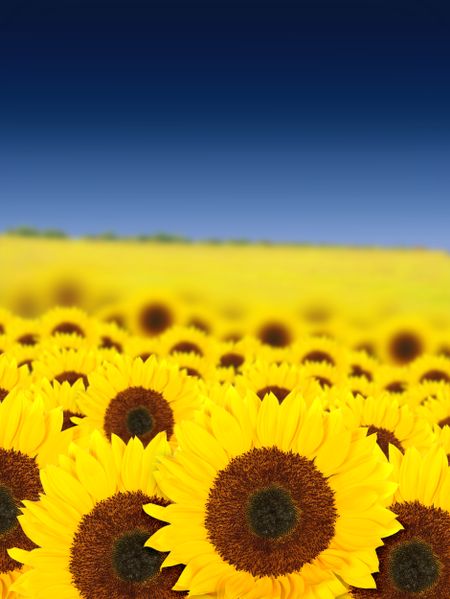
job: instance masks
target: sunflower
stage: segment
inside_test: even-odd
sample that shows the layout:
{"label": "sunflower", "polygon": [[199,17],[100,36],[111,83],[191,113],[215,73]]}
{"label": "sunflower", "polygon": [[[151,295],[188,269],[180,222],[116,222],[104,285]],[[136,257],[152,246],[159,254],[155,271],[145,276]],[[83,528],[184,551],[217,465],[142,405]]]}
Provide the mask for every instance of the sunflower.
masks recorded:
{"label": "sunflower", "polygon": [[232,375],[239,373],[247,365],[256,359],[258,351],[259,344],[253,337],[246,337],[236,342],[230,341],[224,341],[219,343],[217,347],[217,366],[229,370]]}
{"label": "sunflower", "polygon": [[31,384],[31,380],[29,374],[28,366],[18,366],[17,361],[7,353],[0,356],[0,403],[9,395],[15,395],[19,390],[27,387]]}
{"label": "sunflower", "polygon": [[352,588],[347,596],[353,599],[414,599],[443,599],[448,596],[450,585],[450,469],[443,449],[434,448],[422,456],[415,448],[408,449],[404,455],[394,448],[391,452],[391,460],[394,465],[394,476],[399,485],[390,509],[397,514],[402,530],[385,540],[383,546],[378,549],[379,571],[375,574],[376,590],[371,591]]}
{"label": "sunflower", "polygon": [[275,348],[284,348],[290,346],[298,337],[301,329],[298,317],[294,314],[287,311],[282,314],[278,311],[267,307],[266,311],[262,309],[254,315],[248,325],[252,334],[263,344]]}
{"label": "sunflower", "polygon": [[410,380],[412,384],[418,383],[441,382],[450,384],[450,358],[443,356],[433,356],[427,355],[419,358],[412,363],[409,368]]}
{"label": "sunflower", "polygon": [[26,346],[30,346],[37,345],[41,337],[41,324],[39,320],[16,318],[11,324],[8,330],[8,335],[13,341]]}
{"label": "sunflower", "polygon": [[93,432],[86,448],[72,444],[70,454],[56,466],[49,466],[42,474],[43,494],[38,502],[26,502],[20,522],[31,542],[38,546],[35,550],[13,549],[10,554],[30,568],[14,587],[25,594],[31,591],[36,599],[55,597],[97,599],[134,599],[138,597],[151,597],[155,599],[180,599],[186,595],[171,590],[183,569],[182,565],[161,569],[161,564],[167,556],[145,546],[145,541],[161,527],[161,522],[147,515],[142,506],[150,502],[161,507],[169,505],[154,479],[156,462],[171,451],[164,433],[157,434],[146,447],[136,437],[126,444],[113,434],[110,445],[98,432]]}
{"label": "sunflower", "polygon": [[42,333],[42,337],[50,337],[60,335],[76,335],[83,338],[91,337],[94,333],[94,325],[92,321],[84,311],[79,308],[73,307],[67,307],[63,308],[57,307],[48,311],[41,317]]}
{"label": "sunflower", "polygon": [[212,404],[206,430],[197,423],[185,421],[175,428],[179,448],[173,456],[162,459],[157,476],[158,484],[173,503],[164,507],[151,502],[143,508],[149,515],[169,523],[152,535],[146,545],[169,554],[162,567],[187,564],[173,590],[189,591],[191,595],[216,592],[218,597],[247,599],[259,597],[335,597],[346,589],[341,581],[366,587],[374,587],[371,573],[377,568],[375,548],[380,545],[382,537],[396,532],[400,528],[386,506],[396,486],[388,480],[390,467],[373,439],[346,428],[340,412],[325,415],[319,401],[309,407],[297,398],[288,398],[280,405],[273,394],[257,403],[235,402],[228,409]]}
{"label": "sunflower", "polygon": [[425,401],[417,410],[418,414],[425,419],[432,425],[436,425],[442,428],[442,427],[450,425],[450,391],[447,385],[444,386],[436,394],[436,396]]}
{"label": "sunflower", "polygon": [[332,339],[322,336],[313,336],[309,335],[302,338],[292,346],[292,362],[300,364],[306,364],[312,362],[322,362],[342,369],[347,367],[347,353],[341,345]]}
{"label": "sunflower", "polygon": [[247,388],[256,393],[261,400],[268,394],[273,393],[281,404],[289,394],[295,391],[301,392],[304,397],[312,401],[320,393],[320,388],[313,377],[304,376],[304,369],[293,364],[281,363],[280,365],[258,361],[246,367],[241,375],[236,376],[235,381],[236,386],[243,394]]}
{"label": "sunflower", "polygon": [[408,368],[404,366],[396,366],[385,364],[380,364],[374,373],[374,388],[376,393],[388,392],[396,396],[397,398],[406,393],[409,387],[410,374]]}
{"label": "sunflower", "polygon": [[120,353],[124,353],[127,342],[129,338],[129,334],[114,323],[97,323],[96,329],[96,333],[98,337],[98,345],[99,349],[109,349]]}
{"label": "sunflower", "polygon": [[201,356],[211,357],[215,355],[216,351],[216,344],[215,340],[198,329],[191,327],[173,326],[159,338],[159,342],[161,350],[161,355],[165,356],[172,355],[176,353],[192,353]]}
{"label": "sunflower", "polygon": [[51,350],[43,351],[39,358],[34,361],[33,368],[33,373],[35,380],[39,380],[43,378],[47,378],[51,381],[55,380],[61,383],[66,381],[73,385],[77,380],[81,379],[86,387],[89,385],[88,376],[101,366],[104,360],[104,355],[100,350],[80,349],[60,349],[56,347]]}
{"label": "sunflower", "polygon": [[13,397],[7,397],[0,404],[0,598],[14,599],[17,595],[11,591],[11,586],[21,573],[22,565],[7,553],[10,548],[32,549],[35,545],[24,533],[18,524],[18,516],[24,500],[37,500],[42,489],[39,473],[41,468],[54,456],[59,445],[59,438],[62,421],[61,409],[46,411],[41,401],[31,401],[23,393]]}
{"label": "sunflower", "polygon": [[166,359],[168,364],[175,364],[180,369],[186,372],[189,377],[192,377],[199,381],[214,381],[220,379],[220,372],[214,365],[213,361],[193,353],[182,353],[174,353]]}
{"label": "sunflower", "polygon": [[42,350],[42,349],[40,344],[34,345],[23,345],[16,343],[10,343],[5,350],[5,354],[10,358],[15,359],[19,367],[26,365],[30,373],[32,372],[34,360],[38,358]]}
{"label": "sunflower", "polygon": [[380,330],[379,335],[380,353],[383,359],[387,362],[398,365],[405,365],[411,363],[420,356],[426,353],[432,353],[435,343],[434,335],[431,326],[427,326],[424,319],[403,316],[394,318],[388,321],[384,327]]}
{"label": "sunflower", "polygon": [[62,431],[76,427],[71,418],[76,417],[80,418],[84,417],[79,404],[79,399],[85,391],[85,388],[82,379],[78,379],[71,385],[67,380],[61,383],[56,380],[50,381],[44,378],[27,389],[29,394],[32,398],[40,398],[47,410],[59,407],[63,409],[63,420]]}
{"label": "sunflower", "polygon": [[127,306],[127,315],[126,322],[129,322],[133,333],[140,335],[153,337],[161,334],[171,327],[182,322],[184,309],[183,304],[172,295],[160,292],[152,291],[152,293],[143,293],[131,299]]}
{"label": "sunflower", "polygon": [[375,374],[380,365],[376,359],[368,355],[367,352],[359,350],[350,350],[348,356],[348,376],[351,377],[363,378],[370,382],[374,381]]}
{"label": "sunflower", "polygon": [[80,397],[79,405],[82,413],[86,415],[79,425],[92,429],[100,429],[108,439],[115,433],[126,442],[133,436],[138,436],[145,445],[159,432],[165,431],[170,439],[176,423],[186,418],[190,418],[202,406],[197,393],[198,385],[196,379],[190,377],[176,366],[163,360],[159,361],[153,356],[144,362],[139,358],[132,359],[118,354],[114,363],[106,363],[103,369],[91,374],[89,379],[90,385],[85,394]]}
{"label": "sunflower", "polygon": [[388,457],[389,445],[393,445],[403,452],[409,447],[415,447],[421,450],[426,450],[432,445],[434,438],[431,427],[425,419],[420,417],[407,405],[402,405],[388,393],[384,393],[366,398],[359,396],[353,397],[342,404],[342,410],[350,427],[358,426],[367,427],[369,434],[376,433],[378,445]]}
{"label": "sunflower", "polygon": [[108,305],[103,307],[94,314],[99,321],[107,323],[113,323],[122,330],[129,331],[130,325],[128,321],[129,315],[127,311],[127,307],[123,304],[119,302],[120,303],[108,303]]}
{"label": "sunflower", "polygon": [[309,362],[301,367],[301,376],[306,380],[312,379],[318,382],[321,388],[329,388],[335,386],[340,386],[345,384],[346,380],[345,372],[340,370],[333,366],[324,362]]}

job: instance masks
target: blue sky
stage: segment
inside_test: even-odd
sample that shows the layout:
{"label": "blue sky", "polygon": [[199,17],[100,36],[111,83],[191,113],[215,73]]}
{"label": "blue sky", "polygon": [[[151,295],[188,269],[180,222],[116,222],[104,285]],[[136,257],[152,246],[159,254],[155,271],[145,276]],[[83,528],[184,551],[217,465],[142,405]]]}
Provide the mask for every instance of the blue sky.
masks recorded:
{"label": "blue sky", "polygon": [[196,237],[241,237],[304,242],[450,247],[448,238],[450,175],[450,16],[445,3],[395,0],[278,2],[234,1],[203,2],[67,0],[17,3],[7,0],[0,10],[0,192],[2,229],[24,224],[61,228],[74,235],[112,230],[124,235],[165,231]]}

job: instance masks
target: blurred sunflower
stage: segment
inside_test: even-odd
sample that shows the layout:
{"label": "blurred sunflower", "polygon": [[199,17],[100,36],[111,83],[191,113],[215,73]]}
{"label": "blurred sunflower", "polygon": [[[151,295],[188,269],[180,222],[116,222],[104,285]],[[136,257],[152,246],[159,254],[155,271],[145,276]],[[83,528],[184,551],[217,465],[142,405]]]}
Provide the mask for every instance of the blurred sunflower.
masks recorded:
{"label": "blurred sunflower", "polygon": [[160,569],[166,555],[145,546],[146,539],[161,528],[161,522],[145,514],[142,505],[150,502],[161,507],[169,504],[155,481],[154,472],[158,460],[169,454],[169,446],[163,433],[156,436],[146,447],[136,438],[126,444],[114,435],[110,444],[96,431],[85,449],[72,444],[69,455],[56,466],[49,466],[42,474],[43,494],[38,502],[26,502],[20,522],[30,541],[38,546],[12,550],[10,554],[30,568],[14,587],[25,594],[31,591],[36,599],[46,599],[50,597],[110,599],[135,599],[139,597],[151,597],[157,599],[180,599],[186,595],[171,590],[183,569],[182,566]]}
{"label": "blurred sunflower", "polygon": [[404,456],[393,448],[391,458],[394,465],[394,476],[399,485],[390,509],[397,514],[402,529],[394,535],[384,540],[384,544],[377,550],[379,562],[379,570],[374,576],[376,583],[376,591],[352,588],[347,596],[356,599],[433,599],[445,599],[448,595],[450,584],[450,471],[446,456],[442,449],[434,449],[423,455],[413,448],[408,449]]}
{"label": "blurred sunflower", "polygon": [[343,385],[346,380],[345,372],[343,369],[342,371],[333,366],[324,362],[309,362],[300,367],[301,373],[301,377],[306,380],[312,379],[318,382],[321,387],[326,389],[338,385]]}
{"label": "blurred sunflower", "polygon": [[214,592],[221,597],[247,599],[259,597],[335,597],[346,590],[343,582],[371,588],[374,584],[371,574],[377,567],[375,548],[381,544],[381,537],[395,533],[399,528],[392,513],[385,507],[396,486],[388,480],[390,467],[373,439],[347,429],[339,412],[326,415],[317,401],[309,409],[304,402],[292,397],[279,404],[274,396],[270,395],[258,404],[241,402],[228,410],[212,403],[206,430],[197,423],[185,421],[175,428],[179,447],[174,456],[161,459],[157,480],[163,491],[173,503],[165,507],[150,503],[143,508],[149,515],[169,523],[152,535],[146,545],[162,552],[169,552],[162,567],[187,564],[173,590],[189,591],[191,595]]}
{"label": "blurred sunflower", "polygon": [[162,293],[152,292],[151,294],[147,293],[143,293],[131,299],[127,306],[127,316],[126,321],[130,323],[131,330],[136,334],[151,337],[159,335],[174,325],[182,323],[184,307],[183,303],[174,296],[167,293]]}
{"label": "blurred sunflower", "polygon": [[431,326],[428,326],[424,319],[409,317],[400,317],[389,320],[379,331],[379,336],[378,340],[379,344],[381,357],[387,362],[398,365],[405,365],[411,363],[423,354],[432,352],[435,344],[435,338]]}
{"label": "blurred sunflower", "polygon": [[210,382],[218,380],[220,376],[219,372],[216,368],[213,361],[193,353],[182,353],[175,353],[166,358],[167,364],[174,364],[181,370],[185,371],[189,377],[193,377],[199,381],[205,381]]}
{"label": "blurred sunflower", "polygon": [[16,394],[18,391],[27,387],[31,384],[31,380],[27,366],[18,366],[17,362],[14,358],[7,354],[0,355],[0,403],[10,394]]}
{"label": "blurred sunflower", "polygon": [[192,353],[201,356],[212,357],[215,353],[216,344],[215,340],[201,331],[192,327],[173,326],[159,338],[159,343],[161,350],[161,355],[165,356],[172,355],[176,353]]}
{"label": "blurred sunflower", "polygon": [[292,359],[294,363],[301,364],[306,364],[312,362],[322,362],[341,369],[347,367],[347,351],[339,344],[333,340],[323,336],[305,336],[293,345],[292,350]]}
{"label": "blurred sunflower", "polygon": [[410,380],[412,384],[418,383],[441,382],[450,384],[450,358],[444,356],[428,355],[419,358],[412,363],[409,368]]}
{"label": "blurred sunflower", "polygon": [[224,341],[217,344],[217,365],[221,368],[229,369],[232,375],[240,373],[245,367],[256,359],[259,345],[255,339],[250,337],[246,337],[236,342],[230,341]]}
{"label": "blurred sunflower", "polygon": [[398,401],[387,393],[365,398],[359,396],[353,397],[342,404],[341,408],[344,414],[346,421],[350,427],[368,427],[368,434],[376,434],[377,442],[387,457],[389,452],[389,446],[393,445],[403,452],[410,447],[414,447],[424,451],[431,447],[434,441],[433,433],[430,425],[424,418],[420,418],[408,405],[400,405]]}
{"label": "blurred sunflower", "polygon": [[44,378],[61,383],[65,381],[72,385],[77,381],[81,379],[85,387],[89,386],[88,376],[101,366],[104,360],[104,356],[101,351],[97,350],[83,349],[63,349],[55,348],[52,350],[47,350],[42,352],[38,359],[33,362],[33,374],[35,381]]}
{"label": "blurred sunflower", "polygon": [[253,391],[262,400],[267,394],[272,393],[281,404],[289,394],[295,391],[299,391],[306,400],[311,401],[320,393],[320,388],[313,378],[304,376],[304,370],[300,367],[293,364],[283,363],[279,365],[258,361],[247,366],[241,375],[236,376],[235,380],[235,384],[238,390],[244,394],[246,389]]}
{"label": "blurred sunflower", "polygon": [[16,343],[12,343],[6,348],[5,353],[8,357],[14,359],[17,363],[19,367],[23,366],[27,366],[30,373],[32,373],[34,360],[40,355],[42,349],[40,344],[29,346]]}
{"label": "blurred sunflower", "polygon": [[0,405],[0,597],[12,599],[18,596],[11,590],[11,585],[21,575],[22,565],[8,554],[9,548],[16,547],[27,550],[34,548],[34,543],[28,538],[19,525],[18,516],[25,500],[37,500],[42,490],[40,478],[40,470],[55,454],[58,444],[62,421],[62,414],[60,409],[45,411],[41,401],[31,401],[22,394],[15,397],[6,397]]}
{"label": "blurred sunflower", "polygon": [[266,311],[262,309],[254,314],[251,320],[248,324],[251,333],[263,344],[275,348],[284,348],[290,346],[298,337],[300,330],[300,325],[299,320],[295,315],[288,312],[281,314],[277,311],[267,307]]}
{"label": "blurred sunflower", "polygon": [[125,304],[118,302],[120,303],[108,303],[108,305],[103,307],[95,313],[96,318],[101,322],[110,323],[114,324],[121,329],[129,332],[130,326],[128,320],[129,316],[127,308]]}
{"label": "blurred sunflower", "polygon": [[41,332],[42,332],[40,320],[24,319],[15,318],[8,329],[8,335],[13,341],[22,345],[29,346],[37,345],[41,338]]}
{"label": "blurred sunflower", "polygon": [[96,332],[98,339],[98,345],[99,349],[108,349],[116,351],[119,353],[124,353],[126,345],[130,336],[127,332],[119,327],[114,323],[97,323]]}
{"label": "blurred sunflower", "polygon": [[348,377],[356,377],[363,378],[370,382],[374,380],[375,374],[380,365],[376,359],[368,355],[366,351],[350,350],[348,356]]}
{"label": "blurred sunflower", "polygon": [[43,337],[49,337],[59,335],[76,335],[83,338],[92,337],[95,332],[94,324],[92,320],[84,311],[79,308],[73,307],[56,307],[46,312],[41,318],[41,333]]}
{"label": "blurred sunflower", "polygon": [[409,385],[410,376],[408,368],[404,366],[396,366],[385,364],[383,364],[378,367],[374,373],[374,388],[376,393],[388,392],[394,395],[398,398],[407,392]]}
{"label": "blurred sunflower", "polygon": [[191,418],[197,409],[202,406],[197,392],[198,386],[195,378],[190,377],[176,366],[165,361],[159,361],[153,356],[144,362],[139,358],[132,359],[118,354],[114,363],[105,363],[104,368],[90,375],[90,386],[79,402],[81,412],[86,415],[79,425],[91,429],[100,429],[108,439],[114,434],[127,441],[134,436],[138,436],[145,445],[160,432],[165,431],[171,437],[176,423],[186,418]]}
{"label": "blurred sunflower", "polygon": [[450,389],[446,386],[441,388],[441,390],[436,393],[436,397],[432,397],[424,402],[421,406],[417,408],[417,411],[420,416],[424,418],[432,425],[436,425],[440,427],[450,426]]}

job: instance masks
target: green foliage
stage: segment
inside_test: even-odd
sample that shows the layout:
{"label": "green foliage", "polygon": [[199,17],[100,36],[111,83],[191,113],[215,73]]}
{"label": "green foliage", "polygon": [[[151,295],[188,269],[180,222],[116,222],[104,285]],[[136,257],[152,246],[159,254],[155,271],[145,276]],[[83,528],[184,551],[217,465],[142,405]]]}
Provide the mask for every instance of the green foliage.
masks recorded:
{"label": "green foliage", "polygon": [[40,230],[36,228],[29,226],[20,226],[15,228],[9,229],[6,232],[7,235],[14,236],[32,238],[58,239],[62,239],[67,238],[67,234],[63,231],[58,229],[48,229]]}

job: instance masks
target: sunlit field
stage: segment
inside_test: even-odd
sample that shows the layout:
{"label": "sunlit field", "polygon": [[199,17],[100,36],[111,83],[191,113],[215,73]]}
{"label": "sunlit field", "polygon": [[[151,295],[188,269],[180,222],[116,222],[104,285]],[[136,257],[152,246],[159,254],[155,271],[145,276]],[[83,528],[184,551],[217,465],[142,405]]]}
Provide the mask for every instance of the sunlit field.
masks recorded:
{"label": "sunlit field", "polygon": [[186,597],[229,599],[446,599],[450,582],[450,263],[447,253],[420,249],[396,249],[277,246],[264,244],[172,243],[38,239],[0,237],[0,598],[179,599]]}

